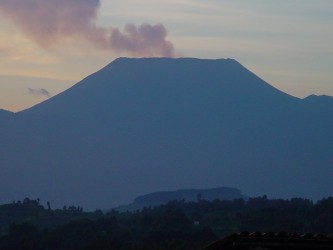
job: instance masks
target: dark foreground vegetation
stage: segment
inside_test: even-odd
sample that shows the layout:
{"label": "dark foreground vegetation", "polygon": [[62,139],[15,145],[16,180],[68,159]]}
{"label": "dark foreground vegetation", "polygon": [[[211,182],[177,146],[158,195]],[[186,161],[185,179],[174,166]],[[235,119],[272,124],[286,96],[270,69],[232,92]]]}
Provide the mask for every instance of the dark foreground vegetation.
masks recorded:
{"label": "dark foreground vegetation", "polygon": [[297,198],[289,200],[276,199],[271,200],[264,196],[245,201],[241,199],[230,201],[210,201],[200,200],[188,203],[177,201],[153,208],[145,208],[141,211],[120,213],[115,211],[104,213],[102,211],[86,212],[80,207],[71,206],[53,210],[48,202],[46,207],[40,205],[39,200],[31,200],[26,198],[23,202],[17,202],[0,206],[0,249],[200,249],[215,240],[225,235],[235,232],[246,231],[279,232],[283,231],[299,233],[319,233],[328,234],[333,232],[333,198],[331,197],[321,200],[315,203],[309,200]]}

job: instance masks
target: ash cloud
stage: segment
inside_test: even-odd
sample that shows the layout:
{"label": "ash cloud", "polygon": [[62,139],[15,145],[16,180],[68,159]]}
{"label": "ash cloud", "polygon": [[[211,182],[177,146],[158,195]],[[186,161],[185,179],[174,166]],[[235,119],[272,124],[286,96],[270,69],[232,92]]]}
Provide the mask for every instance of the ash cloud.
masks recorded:
{"label": "ash cloud", "polygon": [[124,32],[122,32],[116,28],[112,29],[110,41],[111,47],[119,51],[131,51],[134,55],[141,56],[147,55],[148,56],[153,56],[158,54],[170,57],[174,56],[174,48],[172,43],[166,40],[167,31],[163,25],[159,24],[156,25],[144,24],[138,27],[132,24],[125,25]]}
{"label": "ash cloud", "polygon": [[119,28],[111,27],[102,27],[96,24],[96,20],[99,8],[101,4],[99,0],[0,0],[0,13],[9,19],[27,36],[41,46],[49,49],[66,39],[72,38],[82,40],[89,42],[102,49],[105,49],[120,53],[124,52],[136,56],[164,56],[171,57],[175,56],[175,52],[173,44],[166,40],[167,34],[166,28],[161,24],[154,25],[144,24],[137,26],[133,24],[127,24],[122,32]]}
{"label": "ash cloud", "polygon": [[38,89],[28,88],[27,89],[31,95],[32,94],[34,96],[39,97],[37,96],[49,97],[51,96],[50,92],[43,88]]}

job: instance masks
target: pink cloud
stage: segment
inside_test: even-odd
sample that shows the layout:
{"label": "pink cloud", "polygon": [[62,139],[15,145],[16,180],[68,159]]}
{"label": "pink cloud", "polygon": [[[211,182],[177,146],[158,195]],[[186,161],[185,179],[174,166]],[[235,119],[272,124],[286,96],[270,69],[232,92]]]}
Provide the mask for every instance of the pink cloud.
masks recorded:
{"label": "pink cloud", "polygon": [[27,36],[36,43],[45,48],[51,48],[57,45],[65,39],[72,38],[80,39],[93,44],[102,49],[108,49],[120,53],[124,52],[136,56],[164,56],[171,57],[175,55],[173,44],[166,40],[167,34],[165,27],[161,24],[154,25],[144,24],[137,26],[130,24],[126,25],[123,32],[117,28],[103,27],[97,25],[96,20],[100,4],[100,0],[0,0],[0,11],[3,16],[9,19]]}

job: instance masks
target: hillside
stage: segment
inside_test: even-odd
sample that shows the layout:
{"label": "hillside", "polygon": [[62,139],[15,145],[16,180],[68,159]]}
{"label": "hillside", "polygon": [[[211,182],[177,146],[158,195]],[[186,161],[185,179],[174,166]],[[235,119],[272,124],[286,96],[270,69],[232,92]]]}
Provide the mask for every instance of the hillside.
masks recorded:
{"label": "hillside", "polygon": [[242,194],[238,189],[234,188],[222,187],[217,188],[201,189],[184,189],[173,191],[165,191],[155,192],[143,195],[136,197],[132,203],[114,208],[118,211],[134,211],[143,209],[145,207],[152,207],[160,205],[166,204],[173,201],[196,202],[202,201],[227,200],[246,199],[247,197]]}

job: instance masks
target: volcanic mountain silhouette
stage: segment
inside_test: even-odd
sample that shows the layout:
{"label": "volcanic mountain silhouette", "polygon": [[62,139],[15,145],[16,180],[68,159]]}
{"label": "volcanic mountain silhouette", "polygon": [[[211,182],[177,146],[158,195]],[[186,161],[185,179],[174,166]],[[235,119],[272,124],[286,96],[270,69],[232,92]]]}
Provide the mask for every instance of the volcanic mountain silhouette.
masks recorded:
{"label": "volcanic mountain silhouette", "polygon": [[0,133],[0,202],[28,197],[51,201],[57,206],[72,204],[80,205],[86,208],[106,208],[128,202],[138,195],[161,190],[173,190],[185,188],[205,188],[221,186],[230,186],[240,188],[244,194],[286,198],[294,195],[316,199],[333,194],[333,98],[325,96],[311,96],[301,100],[278,90],[256,76],[233,59],[210,60],[187,58],[174,59],[164,58],[149,58],[137,59],[119,58],[101,70],[89,76],[69,89],[29,109],[5,117],[0,113],[1,128]]}

